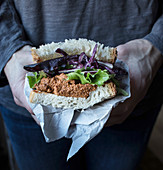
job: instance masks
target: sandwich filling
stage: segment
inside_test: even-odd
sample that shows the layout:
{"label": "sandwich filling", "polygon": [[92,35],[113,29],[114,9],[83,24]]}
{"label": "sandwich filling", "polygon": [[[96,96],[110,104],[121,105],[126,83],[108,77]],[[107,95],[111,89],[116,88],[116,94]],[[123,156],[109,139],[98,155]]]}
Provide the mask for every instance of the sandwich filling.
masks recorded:
{"label": "sandwich filling", "polygon": [[38,91],[50,93],[60,96],[71,97],[80,97],[85,98],[89,97],[89,93],[96,90],[97,86],[92,85],[90,84],[86,84],[76,83],[75,80],[67,80],[67,75],[63,73],[59,74],[61,75],[57,75],[51,78],[49,77],[45,77],[41,79],[39,83],[35,84],[34,88],[36,92],[37,91]]}
{"label": "sandwich filling", "polygon": [[38,63],[29,65],[23,67],[28,71],[33,72],[33,76],[27,76],[29,83],[30,87],[36,92],[42,92],[51,93],[59,96],[83,98],[88,98],[91,92],[96,90],[98,86],[103,86],[107,83],[113,82],[114,91],[122,94],[127,95],[127,93],[119,87],[119,84],[115,77],[122,72],[122,70],[113,66],[112,64],[100,61],[95,58],[96,50],[97,52],[98,45],[96,44],[93,50],[92,56],[90,57],[83,52],[81,54],[69,55],[64,51],[59,48],[54,52],[61,54],[63,57],[56,58]]}

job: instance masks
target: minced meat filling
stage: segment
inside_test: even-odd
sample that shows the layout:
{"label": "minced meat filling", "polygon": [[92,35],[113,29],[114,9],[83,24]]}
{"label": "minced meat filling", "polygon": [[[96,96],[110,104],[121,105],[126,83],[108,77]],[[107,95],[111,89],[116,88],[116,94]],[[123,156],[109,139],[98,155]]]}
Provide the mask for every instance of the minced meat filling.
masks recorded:
{"label": "minced meat filling", "polygon": [[75,80],[67,80],[66,81],[67,77],[64,73],[61,74],[51,78],[50,77],[44,78],[43,77],[39,83],[35,85],[35,89],[38,91],[52,93],[59,96],[72,97],[80,97],[85,98],[89,97],[89,93],[92,91],[96,90],[97,87],[90,84],[84,84],[84,85],[79,83],[77,84],[76,85]]}

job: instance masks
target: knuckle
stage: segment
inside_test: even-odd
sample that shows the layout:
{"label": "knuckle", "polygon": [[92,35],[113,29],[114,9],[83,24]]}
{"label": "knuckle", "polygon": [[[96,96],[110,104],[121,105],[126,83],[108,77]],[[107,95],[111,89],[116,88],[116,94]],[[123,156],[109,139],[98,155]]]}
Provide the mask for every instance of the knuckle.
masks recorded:
{"label": "knuckle", "polygon": [[125,49],[124,45],[120,45],[122,46],[119,46],[117,50],[118,50],[118,56],[126,56],[128,52],[126,48]]}
{"label": "knuckle", "polygon": [[126,117],[123,116],[119,117],[119,118],[116,123],[116,124],[120,124],[124,122],[126,119]]}
{"label": "knuckle", "polygon": [[22,105],[19,99],[15,96],[14,97],[14,101],[18,106],[22,106]]}

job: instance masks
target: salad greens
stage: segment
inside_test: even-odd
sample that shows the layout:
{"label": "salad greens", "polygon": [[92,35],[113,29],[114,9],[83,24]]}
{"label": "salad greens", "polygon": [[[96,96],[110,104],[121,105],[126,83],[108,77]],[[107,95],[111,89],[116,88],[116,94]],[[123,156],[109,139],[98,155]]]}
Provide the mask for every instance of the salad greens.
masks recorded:
{"label": "salad greens", "polygon": [[68,80],[80,80],[81,84],[88,84],[86,83],[100,86],[104,85],[104,83],[114,77],[114,74],[110,74],[106,71],[108,70],[104,70],[98,69],[99,70],[94,69],[92,72],[94,73],[93,75],[92,73],[88,71],[82,71],[82,69],[78,69],[80,70],[76,70],[75,72],[70,72],[72,73],[67,74],[68,78]]}
{"label": "salad greens", "polygon": [[40,73],[34,72],[33,71],[33,76],[27,76],[29,82],[30,88],[33,88],[35,84],[39,83],[40,81],[43,77],[47,77],[45,73],[42,71],[38,72]]}

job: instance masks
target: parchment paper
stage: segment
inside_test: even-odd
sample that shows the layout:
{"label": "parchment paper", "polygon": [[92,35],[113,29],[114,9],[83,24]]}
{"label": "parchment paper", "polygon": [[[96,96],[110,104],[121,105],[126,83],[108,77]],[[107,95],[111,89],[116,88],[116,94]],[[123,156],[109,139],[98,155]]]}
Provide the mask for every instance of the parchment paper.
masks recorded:
{"label": "parchment paper", "polygon": [[[117,106],[119,102],[123,102],[128,98],[130,97],[130,86],[129,71],[127,65],[125,64],[121,61],[117,60],[115,65],[124,69],[128,72],[128,75],[123,76],[122,80],[121,81],[121,85],[123,89],[127,91],[129,95],[128,96],[124,96],[120,95],[115,97],[115,98],[109,100],[105,100],[105,101],[95,105],[94,106],[84,110],[62,109],[55,108],[51,106],[45,106],[38,104],[33,104],[29,102],[29,97],[31,90],[29,86],[28,80],[26,77],[24,91],[28,102],[34,113],[40,122],[41,128],[46,141],[47,142],[51,142],[60,139],[64,137],[68,138],[72,138],[72,144],[70,148],[69,153],[67,157],[67,160],[77,153],[82,146],[84,145],[98,134],[100,133],[100,132],[103,128],[110,115],[112,108]],[[26,74],[30,76],[31,73]]]}

